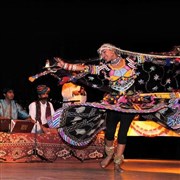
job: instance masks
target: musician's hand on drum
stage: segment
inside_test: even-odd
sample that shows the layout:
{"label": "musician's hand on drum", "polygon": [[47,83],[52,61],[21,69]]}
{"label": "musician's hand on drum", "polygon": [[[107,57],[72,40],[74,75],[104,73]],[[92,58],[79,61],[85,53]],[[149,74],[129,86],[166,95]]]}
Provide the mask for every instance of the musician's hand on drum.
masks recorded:
{"label": "musician's hand on drum", "polygon": [[54,57],[55,61],[57,62],[57,66],[60,66],[58,67],[63,68],[65,63],[64,62],[61,58],[57,57]]}

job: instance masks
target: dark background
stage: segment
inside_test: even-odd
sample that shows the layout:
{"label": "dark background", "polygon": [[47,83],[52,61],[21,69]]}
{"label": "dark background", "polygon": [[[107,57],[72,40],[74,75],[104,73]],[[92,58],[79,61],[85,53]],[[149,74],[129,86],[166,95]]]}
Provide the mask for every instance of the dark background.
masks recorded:
{"label": "dark background", "polygon": [[[56,98],[61,99],[60,90],[61,87],[58,87],[56,79],[47,76],[40,78],[32,83],[27,78],[42,71],[42,68],[45,64],[46,59],[50,59],[55,56],[59,56],[65,59],[76,60],[97,57],[97,49],[104,43],[111,43],[125,50],[142,52],[159,51],[170,51],[173,45],[180,45],[179,8],[180,3],[172,0],[166,1],[153,1],[147,0],[143,1],[133,0],[135,1],[124,0],[98,1],[94,2],[90,1],[80,1],[76,0],[72,1],[39,0],[19,1],[21,0],[1,2],[1,37],[0,41],[1,45],[1,56],[0,89],[7,86],[13,86],[16,92],[16,98],[25,101],[30,101],[34,98],[36,85],[40,83],[44,83],[50,86],[52,90],[51,93],[52,98]],[[91,93],[89,93],[89,100],[91,100]],[[96,91],[94,93],[100,93]]]}
{"label": "dark background", "polygon": [[[136,0],[132,1],[127,0],[95,1],[97,2],[87,1],[80,1],[76,0],[72,1],[39,0],[13,1],[6,0],[0,2],[1,32],[0,45],[1,43],[1,51],[0,90],[5,87],[10,86],[14,88],[17,100],[26,106],[36,97],[36,86],[41,83],[48,85],[51,89],[51,98],[61,100],[61,87],[57,85],[57,81],[54,77],[44,76],[33,82],[28,81],[29,77],[42,71],[42,68],[45,64],[46,59],[50,59],[55,56],[59,56],[65,59],[74,60],[97,57],[97,49],[104,43],[111,43],[125,50],[141,52],[148,52],[153,51],[157,52],[168,51],[175,45],[180,45],[179,2],[171,0],[167,1],[149,0],[140,1]],[[169,158],[180,159],[179,154],[179,138],[169,138],[163,139],[158,137],[156,138],[139,138],[131,138],[127,148],[126,152],[129,157]],[[88,101],[95,101],[101,98],[102,92],[89,88],[88,90]]]}

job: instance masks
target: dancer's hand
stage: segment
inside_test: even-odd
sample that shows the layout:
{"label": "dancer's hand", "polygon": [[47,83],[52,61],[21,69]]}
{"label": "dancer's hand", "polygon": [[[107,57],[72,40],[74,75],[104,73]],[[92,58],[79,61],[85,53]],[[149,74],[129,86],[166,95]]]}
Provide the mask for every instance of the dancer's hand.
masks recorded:
{"label": "dancer's hand", "polygon": [[63,68],[65,63],[61,58],[57,57],[54,58],[57,63],[57,66],[60,66],[58,67]]}

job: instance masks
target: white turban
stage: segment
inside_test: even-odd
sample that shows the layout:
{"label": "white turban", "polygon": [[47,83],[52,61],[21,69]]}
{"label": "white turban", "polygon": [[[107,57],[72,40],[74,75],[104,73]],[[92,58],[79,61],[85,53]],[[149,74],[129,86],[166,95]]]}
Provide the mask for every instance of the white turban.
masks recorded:
{"label": "white turban", "polygon": [[108,43],[106,43],[102,45],[97,51],[99,54],[100,55],[101,55],[103,50],[107,49],[114,50],[120,50],[120,49],[113,45]]}

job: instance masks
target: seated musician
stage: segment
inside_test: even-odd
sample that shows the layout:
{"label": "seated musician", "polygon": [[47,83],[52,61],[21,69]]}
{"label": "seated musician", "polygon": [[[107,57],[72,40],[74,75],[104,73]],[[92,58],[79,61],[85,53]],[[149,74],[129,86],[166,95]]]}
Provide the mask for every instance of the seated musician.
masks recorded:
{"label": "seated musician", "polygon": [[29,113],[34,121],[35,122],[37,122],[34,127],[32,131],[32,133],[40,133],[44,132],[45,129],[49,127],[47,121],[48,123],[48,119],[51,119],[52,115],[53,117],[54,111],[55,111],[52,103],[48,101],[50,90],[50,88],[45,85],[38,85],[37,87],[37,91],[38,97],[37,101],[33,101],[29,106]]}
{"label": "seated musician", "polygon": [[[4,99],[0,99],[0,118],[1,120],[8,119],[6,120],[11,119],[11,120],[13,119],[28,120],[32,121],[31,117],[30,116],[26,110],[19,104],[14,100],[15,95],[14,93],[14,89],[9,87],[3,89],[3,93]],[[7,130],[10,131],[10,130],[11,129]]]}

